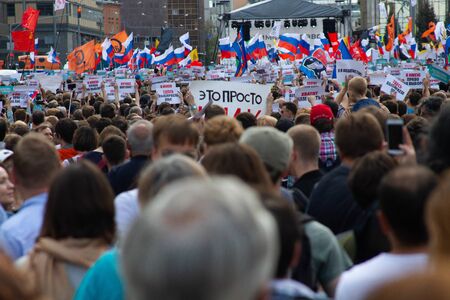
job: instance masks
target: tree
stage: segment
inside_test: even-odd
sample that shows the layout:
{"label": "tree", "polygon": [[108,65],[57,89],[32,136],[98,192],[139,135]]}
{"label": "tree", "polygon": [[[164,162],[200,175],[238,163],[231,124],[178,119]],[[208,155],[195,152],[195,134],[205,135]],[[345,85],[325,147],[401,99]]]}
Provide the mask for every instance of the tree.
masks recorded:
{"label": "tree", "polygon": [[429,1],[430,0],[419,0],[418,2],[417,13],[415,21],[416,27],[416,41],[419,42],[427,42],[427,40],[426,39],[422,39],[421,36],[427,29],[428,31],[428,26],[429,22],[433,22],[436,23],[436,16],[434,10]]}

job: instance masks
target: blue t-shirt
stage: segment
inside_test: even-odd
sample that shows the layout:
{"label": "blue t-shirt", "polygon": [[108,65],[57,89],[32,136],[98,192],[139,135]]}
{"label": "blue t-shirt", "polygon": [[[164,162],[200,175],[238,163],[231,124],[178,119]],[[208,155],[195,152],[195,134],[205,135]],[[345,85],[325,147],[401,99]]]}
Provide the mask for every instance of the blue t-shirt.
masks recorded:
{"label": "blue t-shirt", "polygon": [[75,294],[73,300],[86,300],[90,299],[95,300],[123,300],[125,297],[123,282],[119,269],[119,254],[116,248],[104,253],[87,272]]}

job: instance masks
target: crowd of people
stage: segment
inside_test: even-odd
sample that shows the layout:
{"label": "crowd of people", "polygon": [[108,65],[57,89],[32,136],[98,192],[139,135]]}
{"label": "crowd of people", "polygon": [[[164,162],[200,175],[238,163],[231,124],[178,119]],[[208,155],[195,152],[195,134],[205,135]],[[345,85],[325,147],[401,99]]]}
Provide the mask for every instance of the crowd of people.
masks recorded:
{"label": "crowd of people", "polygon": [[[74,92],[59,90],[55,93],[41,89],[39,99],[29,102],[26,109],[12,107],[7,96],[0,96],[3,107],[0,130],[0,299],[64,299],[253,300],[335,299],[339,300],[450,299],[449,257],[450,175],[446,170],[450,167],[450,93],[431,89],[427,77],[423,83],[423,90],[410,91],[405,101],[398,101],[361,77],[353,77],[341,85],[337,81],[327,82],[335,92],[318,99],[309,99],[311,108],[306,108],[297,100],[285,101],[282,80],[277,81],[266,100],[267,113],[257,117],[247,111],[231,118],[220,105],[214,104],[198,112],[194,97],[185,85],[180,91],[181,105],[159,104],[150,80],[136,82],[134,94],[111,102],[104,98],[104,93],[75,96]],[[388,120],[400,120],[404,122],[398,156],[389,154]],[[304,79],[298,74],[298,85]]]}

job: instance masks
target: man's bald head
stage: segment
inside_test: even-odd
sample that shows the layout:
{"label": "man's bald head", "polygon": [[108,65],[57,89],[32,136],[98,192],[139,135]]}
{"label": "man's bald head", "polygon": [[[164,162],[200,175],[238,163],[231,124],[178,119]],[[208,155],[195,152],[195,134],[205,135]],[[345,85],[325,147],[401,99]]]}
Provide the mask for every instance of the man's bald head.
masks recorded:
{"label": "man's bald head", "polygon": [[152,133],[153,129],[153,125],[148,121],[144,120],[140,120],[131,125],[127,132],[127,137],[128,145],[133,156],[138,155],[150,155],[152,151],[153,147],[153,137]]}

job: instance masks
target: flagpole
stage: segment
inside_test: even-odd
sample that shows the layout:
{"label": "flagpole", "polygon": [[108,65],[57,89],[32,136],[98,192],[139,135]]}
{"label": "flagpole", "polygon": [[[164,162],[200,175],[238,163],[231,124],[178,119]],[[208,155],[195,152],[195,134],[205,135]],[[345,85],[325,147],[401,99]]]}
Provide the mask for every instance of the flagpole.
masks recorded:
{"label": "flagpole", "polygon": [[[61,33],[59,30],[57,33],[56,40],[54,46],[55,46],[54,50],[56,54],[57,53],[57,49],[59,41],[59,38]],[[64,14],[65,16],[66,5],[64,5],[64,9],[63,9],[60,22],[60,26],[59,26],[61,30],[61,26],[63,21]],[[55,30],[56,28],[56,21],[55,23]],[[54,21],[56,17],[57,16],[54,16]],[[52,69],[53,67],[53,62],[52,64]]]}

